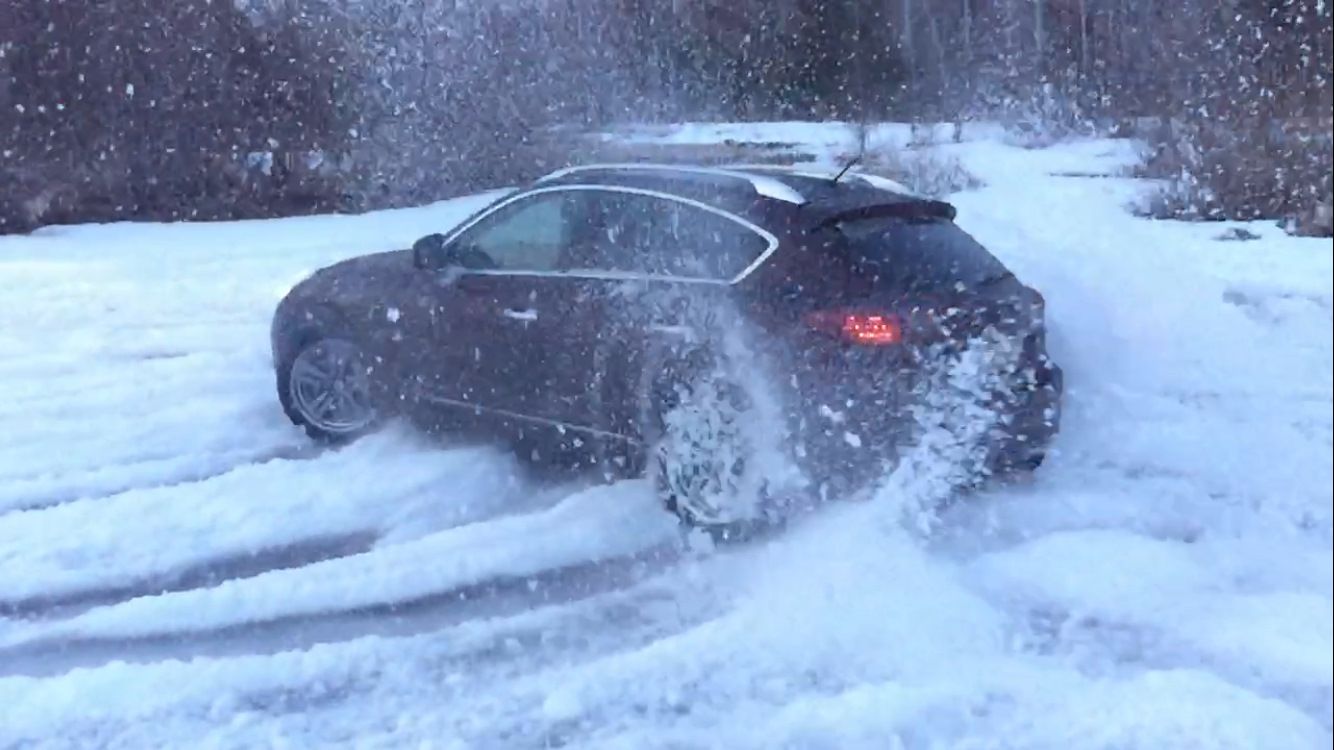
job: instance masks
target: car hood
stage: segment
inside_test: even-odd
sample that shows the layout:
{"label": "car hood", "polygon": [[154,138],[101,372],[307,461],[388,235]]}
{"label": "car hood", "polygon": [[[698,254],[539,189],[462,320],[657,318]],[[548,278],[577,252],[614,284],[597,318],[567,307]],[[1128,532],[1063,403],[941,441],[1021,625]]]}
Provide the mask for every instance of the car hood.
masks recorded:
{"label": "car hood", "polygon": [[316,272],[292,289],[292,295],[320,301],[350,300],[366,297],[372,297],[382,299],[396,291],[405,289],[416,270],[410,250],[397,250],[356,257],[333,264]]}

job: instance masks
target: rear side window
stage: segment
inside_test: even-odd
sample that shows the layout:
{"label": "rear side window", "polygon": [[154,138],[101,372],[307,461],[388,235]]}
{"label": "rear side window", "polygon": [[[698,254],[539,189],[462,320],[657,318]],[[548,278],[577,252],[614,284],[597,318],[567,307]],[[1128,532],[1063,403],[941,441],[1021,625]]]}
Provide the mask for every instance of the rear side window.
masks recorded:
{"label": "rear side window", "polygon": [[726,216],[679,201],[647,195],[607,191],[597,193],[596,207],[591,207],[589,233],[586,240],[593,248],[589,258],[597,258],[611,270],[639,272],[653,275],[730,280],[746,269],[769,248],[769,240],[749,227]]}
{"label": "rear side window", "polygon": [[940,219],[908,219],[896,217],[852,220],[835,225],[848,241],[853,262],[864,271],[897,289],[915,291],[961,284],[965,287],[981,286],[1010,276],[1009,270],[968,234],[951,221]]}

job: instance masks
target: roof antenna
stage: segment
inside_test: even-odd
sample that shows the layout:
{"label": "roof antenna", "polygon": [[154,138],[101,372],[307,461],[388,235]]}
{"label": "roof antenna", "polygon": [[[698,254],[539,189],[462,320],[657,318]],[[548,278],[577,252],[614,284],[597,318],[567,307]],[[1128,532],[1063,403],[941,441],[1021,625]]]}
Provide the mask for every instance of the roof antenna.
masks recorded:
{"label": "roof antenna", "polygon": [[851,158],[845,166],[833,177],[832,182],[836,184],[851,168],[861,161],[863,155],[859,153]]}
{"label": "roof antenna", "polygon": [[858,121],[856,133],[858,140],[858,151],[838,173],[832,180],[832,183],[837,184],[842,177],[854,166],[861,162],[866,152],[867,138],[867,124],[863,121]]}

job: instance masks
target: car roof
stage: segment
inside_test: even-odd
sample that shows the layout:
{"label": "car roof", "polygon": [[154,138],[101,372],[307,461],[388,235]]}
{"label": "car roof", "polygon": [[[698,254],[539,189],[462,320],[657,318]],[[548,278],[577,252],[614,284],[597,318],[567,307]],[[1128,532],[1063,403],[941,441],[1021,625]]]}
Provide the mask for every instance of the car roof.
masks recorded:
{"label": "car roof", "polygon": [[800,226],[812,227],[827,223],[833,217],[877,207],[904,207],[917,204],[946,205],[920,196],[901,184],[886,178],[850,170],[837,181],[838,173],[800,167],[756,164],[709,166],[687,164],[622,163],[582,165],[559,170],[537,180],[533,188],[600,185],[654,191],[696,201],[762,223],[776,211],[794,216]]}
{"label": "car roof", "polygon": [[792,187],[773,176],[711,166],[684,164],[622,163],[618,164],[595,164],[576,166],[560,170],[544,177],[538,182],[549,182],[554,180],[599,181],[610,179],[630,179],[640,182],[665,182],[677,185],[728,191],[743,191],[752,195],[797,205],[805,203],[807,199]]}
{"label": "car roof", "polygon": [[[774,204],[797,206],[802,197],[776,179],[759,180],[757,185],[746,175],[699,167],[682,167],[659,165],[591,165],[561,170],[539,179],[532,187],[543,188],[566,186],[607,186],[662,193],[697,202],[760,222]],[[772,193],[782,197],[775,198],[765,193]]]}

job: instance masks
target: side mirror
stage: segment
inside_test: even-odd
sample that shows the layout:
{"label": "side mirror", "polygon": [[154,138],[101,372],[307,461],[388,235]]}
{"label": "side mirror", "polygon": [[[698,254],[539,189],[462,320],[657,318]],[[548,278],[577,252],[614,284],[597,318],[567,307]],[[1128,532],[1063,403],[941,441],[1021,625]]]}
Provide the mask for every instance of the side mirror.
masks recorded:
{"label": "side mirror", "polygon": [[449,264],[449,255],[446,249],[444,234],[434,233],[418,239],[412,246],[414,266],[420,269],[442,269]]}

